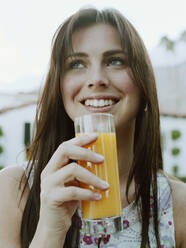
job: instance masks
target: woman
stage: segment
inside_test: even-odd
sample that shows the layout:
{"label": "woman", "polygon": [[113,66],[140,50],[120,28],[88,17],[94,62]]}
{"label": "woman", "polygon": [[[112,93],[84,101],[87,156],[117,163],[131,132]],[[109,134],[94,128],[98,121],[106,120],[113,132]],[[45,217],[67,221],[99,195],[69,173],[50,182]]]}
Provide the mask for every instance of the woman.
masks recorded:
{"label": "woman", "polygon": [[[30,160],[26,171],[20,167],[7,168],[1,172],[0,186],[1,190],[0,217],[0,243],[1,247],[30,248],[43,247],[47,248],[76,247],[97,247],[98,243],[106,247],[186,247],[185,226],[186,211],[183,206],[186,206],[186,201],[184,196],[185,184],[176,180],[166,177],[162,169],[162,157],[161,153],[158,104],[153,70],[143,43],[133,26],[117,10],[109,10],[99,11],[95,9],[84,9],[71,16],[64,24],[60,26],[55,35],[48,74],[40,102],[38,106],[36,120],[36,132],[30,150]],[[80,234],[79,229],[79,217],[76,211],[80,200],[90,200],[99,201],[100,195],[95,194],[91,191],[78,187],[80,181],[89,184],[101,190],[105,190],[109,188],[108,184],[78,165],[76,160],[83,160],[98,163],[102,162],[104,158],[93,152],[82,147],[98,139],[97,137],[85,135],[81,137],[74,138],[73,121],[75,117],[94,112],[107,112],[113,114],[115,118],[122,204],[124,229],[122,233],[107,236],[100,238]],[[182,212],[179,211],[182,206]]]}

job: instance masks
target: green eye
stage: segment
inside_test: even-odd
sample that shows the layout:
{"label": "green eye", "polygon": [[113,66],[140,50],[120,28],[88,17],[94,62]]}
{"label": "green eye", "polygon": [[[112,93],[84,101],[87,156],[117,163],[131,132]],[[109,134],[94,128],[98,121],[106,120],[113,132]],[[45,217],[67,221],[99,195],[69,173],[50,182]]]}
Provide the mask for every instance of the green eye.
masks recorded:
{"label": "green eye", "polygon": [[71,68],[69,69],[80,69],[84,68],[84,65],[82,61],[73,61],[74,62],[71,62],[69,67]]}
{"label": "green eye", "polygon": [[109,59],[109,60],[107,64],[108,66],[112,65],[113,66],[120,66],[124,65],[124,63],[123,59],[119,58],[113,58]]}

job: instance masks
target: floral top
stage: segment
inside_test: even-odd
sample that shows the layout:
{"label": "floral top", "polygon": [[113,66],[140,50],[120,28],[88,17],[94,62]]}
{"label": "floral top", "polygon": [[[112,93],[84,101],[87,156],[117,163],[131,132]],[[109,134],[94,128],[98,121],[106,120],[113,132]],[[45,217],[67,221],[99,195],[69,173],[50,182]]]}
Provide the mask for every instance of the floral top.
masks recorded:
{"label": "floral top", "polygon": [[[123,231],[115,234],[103,236],[99,247],[114,248],[140,248],[141,240],[141,224],[138,217],[137,208],[133,202],[126,207],[122,209]],[[159,229],[161,248],[176,248],[175,241],[174,223],[173,214],[173,210],[171,189],[166,176],[158,173],[157,177],[158,185],[158,206],[159,210],[158,214],[159,218]],[[98,243],[99,237],[97,236],[83,235],[82,230],[82,222],[80,217],[80,239],[79,248],[85,248],[83,247],[92,248],[98,248]],[[156,248],[156,241],[154,232],[153,228],[152,217],[150,219],[149,231],[150,247],[152,248]],[[29,179],[29,184],[31,188],[33,180],[33,170]],[[151,205],[153,205],[153,197],[151,197]],[[26,170],[25,171],[25,172],[28,177]]]}
{"label": "floral top", "polygon": [[[123,231],[117,234],[107,235],[103,236],[100,247],[115,248],[125,248],[123,247],[132,248],[140,248],[141,240],[141,224],[138,217],[137,208],[133,202],[122,210],[123,227]],[[158,213],[160,224],[159,224],[161,248],[175,248],[175,239],[174,226],[173,213],[172,200],[171,189],[167,179],[165,176],[159,173],[158,176],[158,199],[159,213]],[[82,229],[81,220],[80,223],[80,242],[79,247],[81,248],[85,247],[89,248],[93,248],[98,247],[98,241],[99,237],[97,236],[83,235],[81,231]],[[152,248],[156,248],[156,240],[153,228],[152,218],[151,216],[150,221],[149,231],[150,247]],[[151,198],[151,204],[153,204],[153,198]]]}

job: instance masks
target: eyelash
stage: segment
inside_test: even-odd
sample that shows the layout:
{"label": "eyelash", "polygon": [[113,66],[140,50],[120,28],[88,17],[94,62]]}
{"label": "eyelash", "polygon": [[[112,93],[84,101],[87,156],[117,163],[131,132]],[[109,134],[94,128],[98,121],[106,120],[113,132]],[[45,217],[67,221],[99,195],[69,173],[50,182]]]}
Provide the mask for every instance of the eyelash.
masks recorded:
{"label": "eyelash", "polygon": [[117,66],[121,66],[125,64],[124,58],[123,60],[121,57],[113,57],[109,58],[106,64],[107,64],[108,67],[113,61],[119,61],[120,63],[120,65],[115,65]]}
{"label": "eyelash", "polygon": [[[79,59],[75,60],[74,60],[69,63],[68,68],[70,70],[76,70],[81,69],[85,67],[86,67],[85,62]],[[126,64],[124,59],[123,59],[120,57],[110,57],[112,58],[108,58],[105,62],[106,65],[108,66],[112,66],[112,64],[110,64],[114,61],[120,62],[120,64],[114,64],[113,66],[122,66]],[[79,66],[81,63],[81,67],[80,68],[76,66]]]}
{"label": "eyelash", "polygon": [[[72,60],[74,61],[70,62],[68,68],[71,69],[78,69],[80,68],[75,68],[76,65],[81,64],[83,65],[83,68],[85,66],[83,61],[81,60]],[[82,68],[82,67],[81,66],[81,68]]]}

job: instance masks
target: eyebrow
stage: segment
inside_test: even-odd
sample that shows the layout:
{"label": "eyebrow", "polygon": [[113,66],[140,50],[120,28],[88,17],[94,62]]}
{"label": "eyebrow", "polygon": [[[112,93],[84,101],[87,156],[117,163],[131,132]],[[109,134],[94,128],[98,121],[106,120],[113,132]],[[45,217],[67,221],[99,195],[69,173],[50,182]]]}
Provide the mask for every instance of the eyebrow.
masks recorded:
{"label": "eyebrow", "polygon": [[122,54],[126,55],[126,52],[123,50],[118,49],[116,50],[110,50],[103,53],[104,58],[105,57],[110,56],[117,54]]}
{"label": "eyebrow", "polygon": [[67,56],[66,59],[73,57],[88,57],[88,54],[81,52],[74,52],[76,53],[72,53]]}
{"label": "eyebrow", "polygon": [[[116,50],[110,50],[103,53],[103,57],[106,57],[118,54],[122,54],[126,55],[126,52],[123,50],[118,49]],[[70,54],[65,58],[67,59],[73,57],[88,57],[88,54],[83,52],[77,52]]]}

